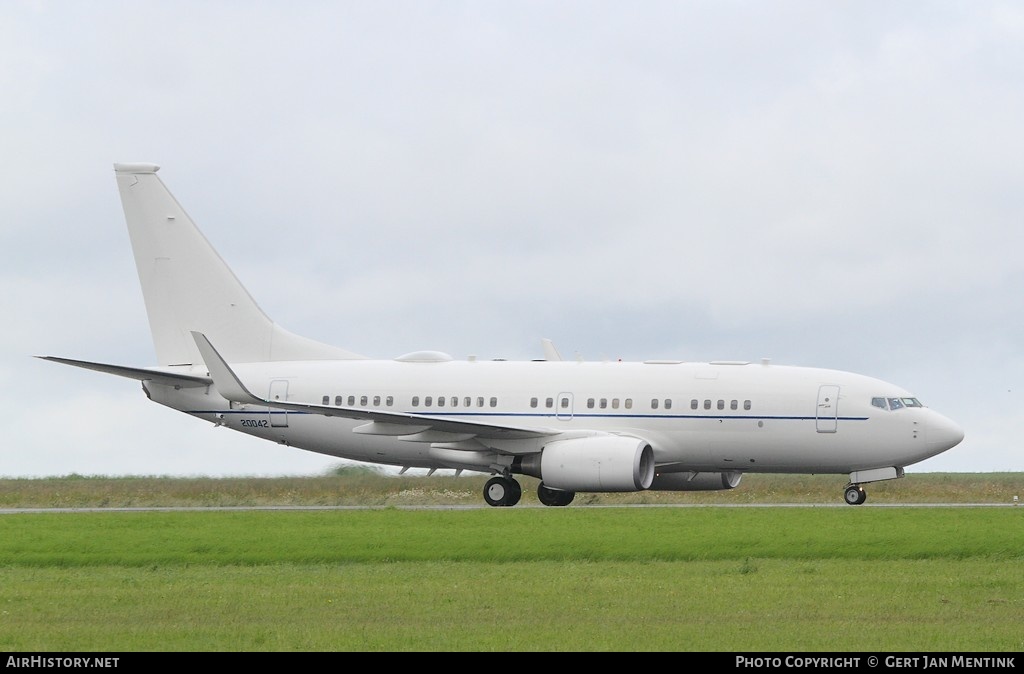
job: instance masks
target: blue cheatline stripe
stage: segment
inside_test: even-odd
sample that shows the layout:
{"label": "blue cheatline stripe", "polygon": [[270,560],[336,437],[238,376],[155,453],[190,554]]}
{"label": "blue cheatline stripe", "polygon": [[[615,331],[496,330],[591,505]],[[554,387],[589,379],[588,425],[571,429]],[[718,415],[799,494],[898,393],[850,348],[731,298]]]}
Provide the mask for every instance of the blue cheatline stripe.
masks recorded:
{"label": "blue cheatline stripe", "polygon": [[[408,410],[399,412],[423,417],[468,418],[475,419],[488,418],[495,419],[500,418],[575,419],[588,419],[592,418],[613,419],[712,420],[773,420],[817,421],[820,417],[808,416],[718,415],[711,416],[697,415],[578,413],[522,413],[413,411]],[[185,413],[197,415],[206,414],[260,415],[269,414],[278,415],[282,414],[324,416],[314,412],[283,410],[217,410],[186,410]],[[819,419],[842,421],[867,421],[870,417],[825,417]],[[391,411],[367,408],[367,412],[377,411],[387,413]]]}

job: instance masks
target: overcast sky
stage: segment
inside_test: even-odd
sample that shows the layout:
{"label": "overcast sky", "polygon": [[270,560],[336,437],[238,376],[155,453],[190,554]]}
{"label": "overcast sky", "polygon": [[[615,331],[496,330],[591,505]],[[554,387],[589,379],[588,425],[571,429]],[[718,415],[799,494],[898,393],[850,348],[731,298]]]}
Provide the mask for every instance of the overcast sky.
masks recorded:
{"label": "overcast sky", "polygon": [[0,3],[0,242],[3,316],[0,402],[7,418],[0,454],[0,476],[103,475],[318,475],[342,462],[217,428],[146,400],[138,382],[38,360],[37,353],[145,367],[156,361],[113,174],[113,162],[150,162],[269,316],[291,331],[382,359],[421,349],[512,360],[541,357],[541,338],[550,338],[565,357],[759,360],[851,370],[893,382],[965,427],[966,439],[952,451],[908,468],[908,472],[1024,471],[1024,381],[1024,5],[1018,2],[941,2],[517,1],[33,1]]}

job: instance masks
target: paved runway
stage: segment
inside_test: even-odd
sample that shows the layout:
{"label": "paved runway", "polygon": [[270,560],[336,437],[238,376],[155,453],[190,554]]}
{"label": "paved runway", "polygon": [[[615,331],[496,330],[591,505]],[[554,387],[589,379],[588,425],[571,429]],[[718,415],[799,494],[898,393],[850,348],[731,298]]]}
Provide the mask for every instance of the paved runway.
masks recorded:
{"label": "paved runway", "polygon": [[[227,511],[365,510],[382,509],[403,510],[460,510],[481,509],[493,507],[482,503],[477,505],[418,505],[338,506],[317,505],[313,506],[196,506],[144,507],[22,508],[0,508],[0,515],[44,513],[148,512]],[[842,502],[813,504],[803,503],[726,504],[626,504],[565,506],[571,509],[618,508],[862,508],[967,508],[1016,507],[1018,503],[880,503],[851,506]],[[513,508],[548,508],[553,506],[533,505],[518,505]]]}

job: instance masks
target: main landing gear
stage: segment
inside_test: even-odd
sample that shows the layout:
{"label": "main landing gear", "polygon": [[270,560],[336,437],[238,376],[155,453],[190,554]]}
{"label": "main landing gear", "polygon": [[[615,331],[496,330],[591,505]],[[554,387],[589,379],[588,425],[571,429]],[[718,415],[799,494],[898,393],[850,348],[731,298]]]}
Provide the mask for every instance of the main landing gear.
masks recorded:
{"label": "main landing gear", "polygon": [[574,498],[576,492],[551,489],[541,483],[538,487],[537,495],[541,503],[546,506],[565,506],[570,504]]}
{"label": "main landing gear", "polygon": [[860,485],[851,483],[845,488],[844,495],[845,502],[850,505],[859,505],[864,503],[867,498],[866,490]]}
{"label": "main landing gear", "polygon": [[[520,484],[514,479],[503,476],[495,476],[488,480],[483,491],[484,498],[488,505],[496,507],[508,507],[516,505],[520,501],[522,492]],[[575,492],[550,489],[542,483],[538,487],[538,498],[543,505],[550,506],[565,506],[570,504],[574,498]]]}
{"label": "main landing gear", "polygon": [[516,480],[502,476],[497,476],[490,479],[486,484],[483,492],[484,498],[488,505],[498,507],[513,506],[517,504],[521,497],[521,487]]}

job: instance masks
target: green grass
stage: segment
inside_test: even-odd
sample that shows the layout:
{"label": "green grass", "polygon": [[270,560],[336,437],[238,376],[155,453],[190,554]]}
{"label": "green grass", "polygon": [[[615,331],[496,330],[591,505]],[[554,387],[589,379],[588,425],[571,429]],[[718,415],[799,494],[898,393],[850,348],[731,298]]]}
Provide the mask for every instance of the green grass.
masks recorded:
{"label": "green grass", "polygon": [[[47,508],[185,506],[336,505],[379,506],[426,505],[482,505],[482,490],[487,477],[476,473],[456,477],[438,474],[432,477],[383,475],[370,467],[342,467],[333,474],[313,477],[257,478],[166,478],[157,476],[115,477],[73,475],[42,478],[0,478],[0,508],[43,507]],[[776,475],[754,474],[744,476],[738,488],[726,491],[700,492],[651,492],[599,494],[578,494],[572,505],[660,504],[841,503],[845,477],[834,475]],[[1024,500],[1024,473],[988,473],[968,474],[924,473],[867,485],[868,505],[890,503],[1010,503],[1015,494]],[[522,505],[537,504],[535,479],[519,476],[523,489]]]}
{"label": "green grass", "polygon": [[26,513],[0,516],[0,649],[8,652],[279,651],[848,651],[983,651],[1018,652],[1024,649],[1024,507],[792,508],[528,508],[239,511]]}
{"label": "green grass", "polygon": [[740,561],[623,563],[577,562],[492,563],[442,562],[336,565],[198,566],[131,568],[105,566],[47,571],[32,568],[4,574],[2,650],[9,651],[702,651],[1021,651],[1019,573],[998,562],[982,561],[965,566],[933,560],[868,564],[846,560],[787,561],[781,560]]}
{"label": "green grass", "polygon": [[980,557],[997,560],[1020,559],[1024,551],[1024,510],[1009,508],[952,508],[870,509],[845,506],[837,508],[651,509],[614,508],[422,510],[287,511],[270,513],[255,511],[92,513],[59,514],[39,513],[4,517],[0,566],[78,567],[102,565],[139,566],[197,564],[213,566],[328,563],[332,564],[443,561],[508,563],[545,561],[626,562],[740,560],[747,558],[802,560],[827,559],[877,560],[964,559]]}

